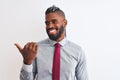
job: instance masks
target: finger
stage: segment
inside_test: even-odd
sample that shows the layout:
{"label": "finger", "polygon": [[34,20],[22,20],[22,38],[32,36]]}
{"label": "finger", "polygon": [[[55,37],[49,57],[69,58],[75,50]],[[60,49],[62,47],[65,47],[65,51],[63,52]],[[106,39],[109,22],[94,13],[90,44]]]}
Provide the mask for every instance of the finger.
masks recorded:
{"label": "finger", "polygon": [[37,52],[36,51],[36,49],[37,43],[34,43],[33,47],[33,51]]}
{"label": "finger", "polygon": [[22,54],[22,47],[17,43],[15,43],[15,45]]}
{"label": "finger", "polygon": [[28,50],[30,43],[29,41],[24,47],[25,50]]}
{"label": "finger", "polygon": [[37,45],[39,44],[36,44],[35,49],[35,51],[38,51],[39,46]]}
{"label": "finger", "polygon": [[31,47],[33,51],[34,50],[34,46],[36,43],[35,42],[31,42],[31,44],[30,49]]}
{"label": "finger", "polygon": [[34,42],[30,42],[28,46],[29,51],[30,50],[33,50],[34,44]]}

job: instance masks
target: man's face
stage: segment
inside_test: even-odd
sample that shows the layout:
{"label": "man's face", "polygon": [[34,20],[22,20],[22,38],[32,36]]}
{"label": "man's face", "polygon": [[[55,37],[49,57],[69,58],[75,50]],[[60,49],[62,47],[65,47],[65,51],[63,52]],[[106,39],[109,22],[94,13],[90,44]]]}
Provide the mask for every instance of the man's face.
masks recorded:
{"label": "man's face", "polygon": [[53,40],[58,41],[63,39],[65,35],[65,27],[67,22],[66,21],[64,18],[64,16],[63,18],[60,14],[54,13],[50,13],[46,15],[46,22],[45,20],[46,27],[46,31],[50,39]]}

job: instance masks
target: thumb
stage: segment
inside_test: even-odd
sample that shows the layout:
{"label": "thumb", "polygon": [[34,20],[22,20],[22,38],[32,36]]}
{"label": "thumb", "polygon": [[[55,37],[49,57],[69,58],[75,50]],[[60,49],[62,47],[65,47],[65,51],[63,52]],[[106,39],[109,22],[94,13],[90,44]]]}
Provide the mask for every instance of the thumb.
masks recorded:
{"label": "thumb", "polygon": [[17,43],[13,44],[17,47],[20,52],[21,54],[23,49],[18,43]]}

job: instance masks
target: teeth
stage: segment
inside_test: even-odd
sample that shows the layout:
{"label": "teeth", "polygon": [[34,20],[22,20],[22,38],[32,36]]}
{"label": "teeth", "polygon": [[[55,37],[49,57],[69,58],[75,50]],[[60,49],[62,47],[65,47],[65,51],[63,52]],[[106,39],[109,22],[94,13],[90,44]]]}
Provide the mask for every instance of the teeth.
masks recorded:
{"label": "teeth", "polygon": [[54,29],[50,30],[50,33],[55,33],[56,31],[57,30]]}
{"label": "teeth", "polygon": [[55,30],[50,30],[50,32],[54,32],[56,30],[54,29]]}

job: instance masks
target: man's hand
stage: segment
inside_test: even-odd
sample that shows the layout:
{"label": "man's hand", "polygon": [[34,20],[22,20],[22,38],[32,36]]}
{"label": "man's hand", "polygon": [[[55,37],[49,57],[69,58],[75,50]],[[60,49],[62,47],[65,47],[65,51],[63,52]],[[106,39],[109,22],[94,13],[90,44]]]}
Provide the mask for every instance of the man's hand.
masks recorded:
{"label": "man's hand", "polygon": [[38,49],[38,47],[37,43],[33,42],[28,42],[30,43],[27,43],[24,47],[23,49],[17,42],[15,45],[18,49],[22,55],[23,57],[24,63],[28,65],[32,64],[33,61],[36,57]]}

